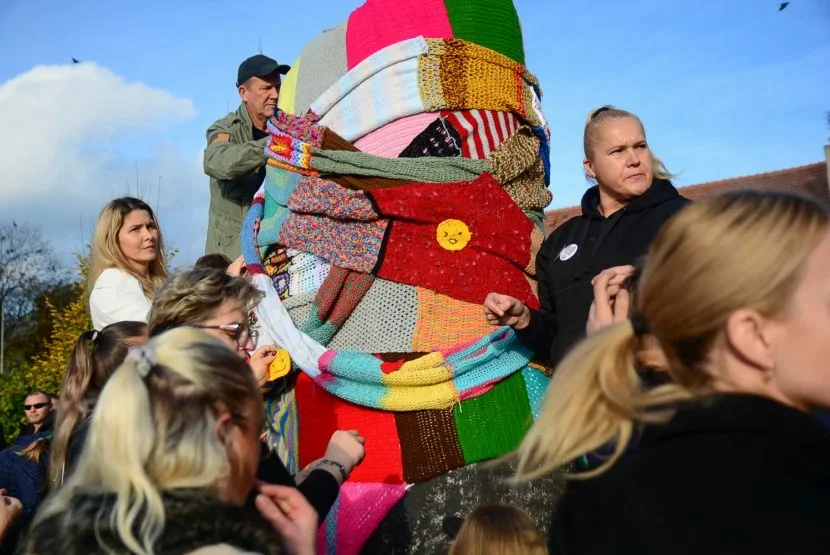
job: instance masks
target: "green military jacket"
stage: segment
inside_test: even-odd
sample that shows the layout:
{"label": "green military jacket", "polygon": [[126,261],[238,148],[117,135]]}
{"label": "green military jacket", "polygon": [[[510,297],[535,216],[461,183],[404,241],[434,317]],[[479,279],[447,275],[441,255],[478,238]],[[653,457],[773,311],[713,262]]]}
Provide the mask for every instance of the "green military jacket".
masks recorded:
{"label": "green military jacket", "polygon": [[[254,141],[251,120],[246,107],[243,102],[238,109],[211,125],[206,135],[208,145],[204,153],[204,171],[210,178],[210,207],[205,254],[222,253],[234,260],[241,253],[240,242],[240,232],[245,216],[255,194],[264,179],[267,158],[264,152],[268,137]],[[222,132],[230,136],[229,141],[212,142]]]}

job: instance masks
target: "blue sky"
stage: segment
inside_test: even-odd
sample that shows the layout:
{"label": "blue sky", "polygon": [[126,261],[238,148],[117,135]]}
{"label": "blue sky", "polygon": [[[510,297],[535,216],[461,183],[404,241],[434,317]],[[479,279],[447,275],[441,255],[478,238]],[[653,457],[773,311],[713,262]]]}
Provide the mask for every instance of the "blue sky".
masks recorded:
{"label": "blue sky", "polygon": [[[260,36],[264,53],[291,64],[303,45],[323,29],[341,22],[361,0],[327,0],[247,4],[225,1],[68,2],[4,0],[0,3],[0,114],[13,105],[17,115],[0,137],[0,163],[38,169],[50,184],[31,195],[2,196],[13,189],[30,190],[14,175],[0,183],[0,223],[12,217],[36,220],[61,253],[78,246],[105,200],[136,185],[136,167],[145,193],[158,202],[166,233],[188,262],[202,253],[209,183],[199,170],[205,128],[238,104],[234,83],[238,62],[257,51]],[[777,0],[736,0],[727,2],[572,0],[515,0],[524,29],[528,68],[539,77],[545,94],[543,106],[552,128],[552,209],[577,203],[586,186],[581,173],[583,123],[589,110],[606,102],[633,111],[644,121],[650,143],[682,185],[785,168],[820,161],[829,135],[824,112],[830,109],[830,3],[826,0],[794,0],[780,13]],[[73,67],[59,69],[73,58],[96,63],[96,69],[81,79]],[[34,79],[32,69],[48,65],[48,78]],[[19,136],[38,137],[25,146]],[[63,134],[52,136],[53,123]],[[59,106],[51,113],[43,103]]]}

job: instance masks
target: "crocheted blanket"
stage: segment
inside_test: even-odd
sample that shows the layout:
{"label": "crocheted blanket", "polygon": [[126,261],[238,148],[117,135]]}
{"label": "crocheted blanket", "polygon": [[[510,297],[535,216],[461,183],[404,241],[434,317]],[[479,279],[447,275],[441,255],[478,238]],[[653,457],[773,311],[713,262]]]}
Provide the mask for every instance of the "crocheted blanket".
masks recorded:
{"label": "crocheted blanket", "polygon": [[266,178],[247,215],[242,232],[242,248],[253,282],[266,295],[256,310],[262,343],[273,342],[286,351],[297,371],[273,384],[267,399],[268,441],[293,473],[321,456],[334,430],[357,428],[366,438],[366,458],[345,484],[318,537],[319,553],[357,554],[390,509],[419,484],[474,463],[498,457],[516,448],[537,415],[548,377],[510,328],[494,329],[485,321],[481,304],[489,291],[498,290],[537,308],[535,256],[543,240],[543,210],[550,203],[549,131],[541,107],[541,90],[535,77],[526,69],[518,17],[511,0],[369,0],[342,23],[308,44],[282,83],[278,113],[269,121]]}

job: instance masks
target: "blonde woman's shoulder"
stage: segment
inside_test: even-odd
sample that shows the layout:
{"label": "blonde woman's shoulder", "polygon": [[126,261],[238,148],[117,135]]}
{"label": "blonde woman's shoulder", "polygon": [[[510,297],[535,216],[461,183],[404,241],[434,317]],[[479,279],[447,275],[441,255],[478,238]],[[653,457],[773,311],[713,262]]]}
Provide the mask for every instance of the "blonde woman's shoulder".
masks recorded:
{"label": "blonde woman's shoulder", "polygon": [[259,555],[255,553],[241,550],[227,544],[217,544],[215,545],[207,546],[191,552],[187,555]]}
{"label": "blonde woman's shoulder", "polygon": [[133,287],[141,289],[141,285],[137,278],[122,269],[116,268],[108,268],[103,271],[96,280],[93,287],[93,291],[97,289],[116,288],[121,289]]}

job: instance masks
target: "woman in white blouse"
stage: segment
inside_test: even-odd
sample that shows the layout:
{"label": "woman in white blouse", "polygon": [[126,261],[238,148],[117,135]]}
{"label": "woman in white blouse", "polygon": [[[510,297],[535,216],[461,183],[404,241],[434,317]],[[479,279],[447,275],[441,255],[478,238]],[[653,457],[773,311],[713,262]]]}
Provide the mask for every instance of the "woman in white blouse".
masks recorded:
{"label": "woman in white blouse", "polygon": [[145,202],[130,196],[113,200],[105,206],[99,217],[93,238],[89,279],[90,291],[90,312],[94,329],[100,330],[111,324],[123,321],[139,321],[146,322],[152,299],[156,291],[167,278],[166,258],[162,236],[155,214]]}

